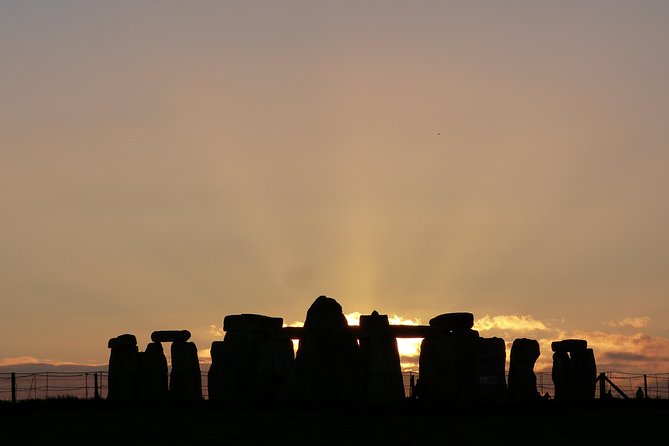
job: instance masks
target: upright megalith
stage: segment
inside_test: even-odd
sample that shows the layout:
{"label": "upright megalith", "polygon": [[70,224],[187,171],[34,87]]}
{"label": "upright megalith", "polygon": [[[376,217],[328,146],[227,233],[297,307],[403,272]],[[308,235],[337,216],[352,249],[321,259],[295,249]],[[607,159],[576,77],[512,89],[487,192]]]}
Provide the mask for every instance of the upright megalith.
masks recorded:
{"label": "upright megalith", "polygon": [[507,390],[505,374],[506,352],[506,345],[502,338],[495,337],[491,338],[479,338],[479,359],[478,364],[479,386],[480,398],[490,400],[497,400],[504,399],[507,395]]}
{"label": "upright megalith", "polygon": [[202,398],[201,374],[196,344],[192,342],[173,342],[171,346],[171,361],[172,369],[170,374],[169,395],[172,400],[184,401],[201,400]]}
{"label": "upright megalith", "polygon": [[210,348],[211,364],[207,376],[207,380],[208,396],[209,400],[219,400],[223,399],[225,394],[226,372],[227,367],[224,341],[213,341]]}
{"label": "upright megalith", "polygon": [[587,347],[587,340],[570,339],[554,342],[550,345],[553,351],[553,360],[552,377],[555,387],[555,396],[556,400],[577,401],[585,401],[594,399],[595,395],[596,365],[593,350]]}
{"label": "upright megalith", "polygon": [[420,366],[420,398],[453,401],[472,401],[477,399],[479,394],[479,378],[478,371],[479,349],[479,333],[473,329],[473,315],[469,313],[448,313],[436,317],[430,320],[430,334],[421,342]]}
{"label": "upright megalith", "polygon": [[125,334],[109,339],[108,346],[111,350],[108,371],[108,399],[113,400],[124,400],[135,399],[138,397],[139,383],[139,355],[136,337],[131,334]]}
{"label": "upright megalith", "polygon": [[361,368],[359,347],[342,311],[342,307],[333,299],[320,295],[308,310],[294,365],[290,377],[288,392],[289,398],[301,401],[316,401],[320,402],[347,401],[358,399],[361,393]]}
{"label": "upright megalith", "polygon": [[536,376],[534,372],[534,366],[540,355],[540,348],[539,343],[535,340],[523,338],[514,339],[511,350],[509,372],[509,392],[511,399],[519,401],[529,401],[537,399],[538,395],[536,387]]}
{"label": "upright megalith", "polygon": [[211,349],[212,364],[208,373],[209,399],[240,402],[247,401],[265,401],[278,399],[282,393],[294,359],[294,352],[291,340],[281,334],[283,319],[253,314],[227,315],[224,320],[225,337],[223,341],[213,341]]}
{"label": "upright megalith", "polygon": [[392,333],[387,315],[379,315],[378,311],[373,311],[371,315],[360,315],[360,327],[359,342],[361,358],[363,397],[370,401],[381,401],[400,400],[405,397],[397,340]]}
{"label": "upright megalith", "polygon": [[141,399],[150,400],[165,400],[169,397],[168,378],[168,366],[166,357],[162,346],[160,342],[153,342],[148,344],[145,351],[140,356],[140,388],[139,395]]}

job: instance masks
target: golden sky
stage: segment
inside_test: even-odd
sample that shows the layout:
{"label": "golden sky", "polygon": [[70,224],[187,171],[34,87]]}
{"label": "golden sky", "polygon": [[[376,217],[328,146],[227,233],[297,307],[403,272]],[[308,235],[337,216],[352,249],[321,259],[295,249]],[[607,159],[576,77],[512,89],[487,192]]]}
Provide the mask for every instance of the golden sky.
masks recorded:
{"label": "golden sky", "polygon": [[[480,332],[513,338],[525,334],[547,340],[580,334],[621,355],[627,351],[625,367],[665,368],[648,360],[669,360],[669,199],[669,6],[668,2],[528,1],[313,2],[168,2],[7,1],[0,4],[0,291],[0,362],[22,357],[59,362],[104,363],[107,359],[106,339],[128,331],[144,345],[153,329],[188,328],[201,350],[209,346],[225,315],[246,312],[283,317],[287,323],[303,320],[308,306],[321,293],[338,299],[346,313],[377,311],[423,321],[444,312],[469,311],[494,327]],[[498,324],[525,319],[543,323],[545,329],[519,330]]]}

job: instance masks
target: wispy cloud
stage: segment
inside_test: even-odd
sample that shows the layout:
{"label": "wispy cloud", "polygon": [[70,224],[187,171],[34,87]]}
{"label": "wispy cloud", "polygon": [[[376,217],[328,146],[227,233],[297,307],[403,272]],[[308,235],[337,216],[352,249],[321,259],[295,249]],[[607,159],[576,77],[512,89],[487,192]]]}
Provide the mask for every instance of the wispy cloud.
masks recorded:
{"label": "wispy cloud", "polygon": [[0,357],[0,370],[15,372],[40,372],[53,370],[56,371],[71,371],[94,370],[98,370],[106,368],[106,364],[97,363],[92,360],[85,362],[62,361],[38,358],[30,356],[21,356],[17,357]]}
{"label": "wispy cloud", "polygon": [[480,331],[486,331],[494,329],[517,331],[545,331],[549,328],[542,322],[533,318],[531,315],[500,315],[494,316],[486,315],[481,318],[476,319],[474,325],[474,329]]}
{"label": "wispy cloud", "polygon": [[28,356],[21,356],[19,357],[10,357],[0,358],[0,367],[5,366],[23,365],[30,364],[36,364],[45,363],[45,360],[40,360],[34,357]]}
{"label": "wispy cloud", "polygon": [[643,317],[630,317],[624,318],[618,321],[612,321],[604,322],[604,325],[615,327],[629,327],[638,329],[643,328],[647,326],[651,319],[650,317],[645,316]]}
{"label": "wispy cloud", "polygon": [[223,339],[224,335],[224,331],[221,326],[218,326],[214,324],[211,324],[207,332],[209,336],[210,335],[213,336],[218,339]]}
{"label": "wispy cloud", "polygon": [[[417,318],[406,318],[400,315],[394,314],[388,314],[389,323],[392,325],[421,325],[421,320]],[[351,313],[345,314],[348,324],[356,326],[359,325],[359,318],[365,313],[357,312],[353,312]]]}
{"label": "wispy cloud", "polygon": [[200,363],[203,364],[210,364],[211,362],[211,352],[210,348],[206,348],[202,349],[198,349],[198,358]]}
{"label": "wispy cloud", "polygon": [[300,321],[294,321],[288,324],[284,323],[283,326],[286,327],[302,327],[304,326],[304,322]]}

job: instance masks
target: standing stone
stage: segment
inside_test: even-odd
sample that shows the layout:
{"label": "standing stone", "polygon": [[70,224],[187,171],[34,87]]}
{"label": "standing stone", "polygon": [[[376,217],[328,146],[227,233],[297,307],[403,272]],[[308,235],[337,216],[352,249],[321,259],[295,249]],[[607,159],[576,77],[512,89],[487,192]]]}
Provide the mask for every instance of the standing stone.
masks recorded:
{"label": "standing stone", "polygon": [[557,351],[553,353],[552,378],[554,384],[555,400],[569,400],[573,399],[573,387],[572,385],[573,379],[572,375],[573,367],[571,363],[571,359],[567,351]]}
{"label": "standing stone", "polygon": [[277,399],[282,395],[294,358],[292,341],[281,334],[283,319],[243,313],[242,315],[225,316],[224,323],[225,336],[224,341],[214,341],[211,348],[212,362],[208,375],[210,399],[241,402],[246,401],[264,401]]}
{"label": "standing stone", "polygon": [[450,313],[438,316],[430,320],[431,333],[421,342],[420,367],[420,398],[450,401],[472,401],[478,399],[479,393],[479,333],[471,328],[473,324],[473,315],[469,313]]}
{"label": "standing stone", "polygon": [[583,401],[594,400],[596,392],[596,384],[595,382],[597,374],[594,353],[590,347],[585,349],[575,350],[571,354],[574,371],[573,375],[574,381],[574,395],[577,400]]}
{"label": "standing stone", "polygon": [[596,364],[593,350],[587,347],[587,341],[574,339],[553,342],[550,347],[554,350],[552,376],[555,387],[555,396],[557,400],[576,401],[585,401],[594,399],[595,395]]}
{"label": "standing stone", "polygon": [[108,340],[108,346],[111,350],[108,371],[108,394],[107,398],[111,400],[128,400],[138,398],[139,378],[139,355],[136,337],[131,334],[124,334]]}
{"label": "standing stone", "polygon": [[226,378],[226,365],[224,349],[225,349],[224,341],[213,341],[210,350],[210,354],[212,362],[209,369],[207,377],[208,383],[208,396],[209,400],[220,400],[224,398],[225,392],[224,390]]}
{"label": "standing stone", "polygon": [[196,345],[192,342],[174,342],[171,346],[171,354],[172,368],[170,376],[170,399],[181,401],[202,400],[202,396],[201,375]]}
{"label": "standing stone", "polygon": [[419,383],[416,385],[419,389],[419,399],[433,399],[449,401],[455,401],[457,392],[456,386],[455,342],[450,332],[432,334],[422,340],[420,349],[419,364]]}
{"label": "standing stone", "polygon": [[495,337],[491,338],[479,338],[479,380],[480,398],[490,400],[500,400],[506,398],[507,394],[507,390],[505,374],[506,352],[506,348],[504,340],[500,338]]}
{"label": "standing stone", "polygon": [[458,401],[470,402],[479,399],[479,341],[480,339],[478,331],[467,329],[453,331],[455,343],[456,363],[456,374],[457,396]]}
{"label": "standing stone", "polygon": [[145,352],[141,355],[140,366],[140,398],[148,400],[167,400],[169,395],[168,380],[168,364],[161,343],[157,342],[153,342],[148,344]]}
{"label": "standing stone", "polygon": [[380,315],[374,310],[371,315],[361,315],[360,320],[360,350],[362,367],[363,391],[364,398],[370,401],[384,401],[399,400],[405,398],[404,384],[401,369],[397,340],[391,333],[387,315]]}
{"label": "standing stone", "polygon": [[349,327],[340,305],[333,299],[320,295],[308,310],[303,331],[289,383],[289,397],[295,400],[324,402],[359,400],[361,393],[361,376],[360,351],[355,338]]}
{"label": "standing stone", "polygon": [[519,401],[528,401],[535,400],[539,398],[536,388],[536,376],[534,372],[534,366],[540,355],[540,347],[538,341],[530,339],[521,338],[514,340],[511,350],[509,372],[509,392],[511,399]]}

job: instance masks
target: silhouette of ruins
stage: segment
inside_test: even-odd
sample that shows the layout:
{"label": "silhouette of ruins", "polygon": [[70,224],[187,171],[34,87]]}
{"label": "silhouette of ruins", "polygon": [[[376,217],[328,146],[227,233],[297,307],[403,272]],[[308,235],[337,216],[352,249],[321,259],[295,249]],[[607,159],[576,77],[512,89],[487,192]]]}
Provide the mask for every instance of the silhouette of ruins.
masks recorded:
{"label": "silhouette of ruins", "polygon": [[[207,375],[208,399],[235,402],[302,401],[309,402],[342,402],[359,401],[382,402],[398,401],[406,398],[396,338],[422,338],[419,362],[419,376],[411,396],[420,400],[451,402],[500,401],[508,400],[525,402],[541,399],[536,386],[535,364],[540,354],[539,342],[531,339],[515,339],[511,346],[507,386],[505,370],[506,344],[502,338],[482,338],[474,328],[474,316],[470,313],[448,313],[433,317],[427,326],[390,325],[387,315],[376,312],[360,317],[359,326],[349,326],[339,303],[325,296],[319,296],[308,310],[303,327],[283,327],[283,319],[253,314],[229,315],[224,318],[225,339],[213,341],[211,348],[211,366]],[[186,330],[154,331],[145,351],[138,351],[136,336],[127,333],[110,339],[109,381],[108,400],[167,400],[190,401],[203,399],[200,367],[195,343],[189,341],[191,334]],[[555,384],[555,400],[584,401],[594,399],[597,374],[593,350],[587,347],[587,341],[572,339],[552,342],[553,359],[552,377]],[[168,381],[168,365],[162,343],[171,343],[171,368]],[[292,340],[299,340],[299,348],[294,352]]]}

